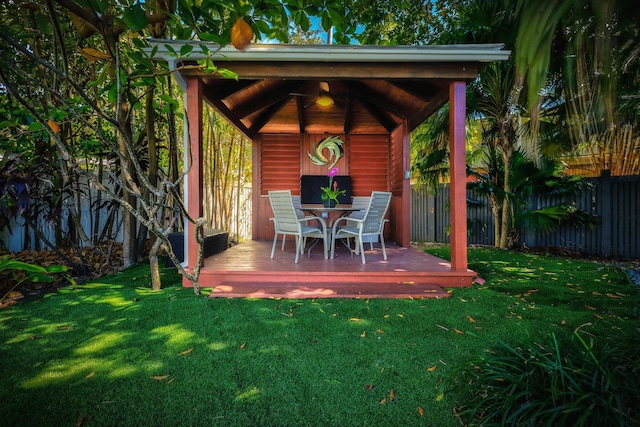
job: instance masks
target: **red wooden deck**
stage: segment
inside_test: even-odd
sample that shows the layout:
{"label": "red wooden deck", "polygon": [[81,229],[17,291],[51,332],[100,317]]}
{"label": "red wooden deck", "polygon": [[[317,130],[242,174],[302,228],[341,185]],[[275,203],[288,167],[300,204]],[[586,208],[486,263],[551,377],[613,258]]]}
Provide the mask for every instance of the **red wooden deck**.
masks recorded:
{"label": "red wooden deck", "polygon": [[[294,238],[289,237],[284,251],[280,251],[280,240],[273,259],[269,258],[272,241],[247,241],[206,259],[200,277],[200,287],[213,288],[210,297],[239,297],[328,298],[413,298],[446,297],[451,295],[442,288],[471,286],[475,271],[453,271],[449,262],[413,248],[400,247],[392,243],[387,244],[388,259],[384,261],[379,243],[371,251],[366,244],[366,264],[362,264],[359,256],[351,257],[346,247],[337,247],[335,259],[324,259],[321,244],[311,250],[311,256],[301,255],[298,265],[294,263]],[[185,281],[184,285],[189,286],[191,282]]]}

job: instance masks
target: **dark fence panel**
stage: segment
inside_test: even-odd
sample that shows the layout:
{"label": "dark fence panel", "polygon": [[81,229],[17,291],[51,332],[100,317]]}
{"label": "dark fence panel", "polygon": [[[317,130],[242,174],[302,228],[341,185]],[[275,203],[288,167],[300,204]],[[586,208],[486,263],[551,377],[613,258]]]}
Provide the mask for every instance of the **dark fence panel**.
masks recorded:
{"label": "dark fence panel", "polygon": [[[535,233],[523,227],[520,231],[520,243],[530,247],[546,247],[564,249],[592,255],[632,259],[640,259],[640,222],[638,215],[640,208],[640,176],[612,177],[605,171],[601,177],[588,179],[592,187],[583,189],[578,195],[561,200],[598,217],[599,225],[593,230],[568,224],[549,234]],[[434,193],[423,193],[412,190],[412,241],[450,243],[447,231],[449,224],[449,185],[441,185]],[[468,202],[468,244],[494,245],[494,219],[486,197],[475,195],[470,189],[467,193]],[[557,203],[557,199],[552,200],[536,197],[530,201],[531,206],[538,208]]]}

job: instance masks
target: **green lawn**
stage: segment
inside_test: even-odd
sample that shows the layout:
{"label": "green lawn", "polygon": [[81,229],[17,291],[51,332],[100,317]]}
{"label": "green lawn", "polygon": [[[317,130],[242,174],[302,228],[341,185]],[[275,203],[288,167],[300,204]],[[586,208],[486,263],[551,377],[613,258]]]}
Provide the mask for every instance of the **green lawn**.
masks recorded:
{"label": "green lawn", "polygon": [[[623,271],[615,267],[571,260],[490,249],[470,249],[469,264],[486,282],[469,288],[453,290],[451,299],[397,300],[304,300],[208,299],[180,287],[178,275],[167,269],[164,274],[165,289],[155,294],[149,290],[148,267],[144,264],[108,277],[0,311],[0,407],[3,425],[214,425],[229,426],[284,425],[395,426],[403,425],[460,426],[454,410],[467,398],[453,380],[497,339],[516,344],[526,340],[549,341],[551,334],[567,338],[578,328],[595,345],[613,343],[639,331],[640,294]],[[447,258],[447,249],[430,249],[430,253]]]}

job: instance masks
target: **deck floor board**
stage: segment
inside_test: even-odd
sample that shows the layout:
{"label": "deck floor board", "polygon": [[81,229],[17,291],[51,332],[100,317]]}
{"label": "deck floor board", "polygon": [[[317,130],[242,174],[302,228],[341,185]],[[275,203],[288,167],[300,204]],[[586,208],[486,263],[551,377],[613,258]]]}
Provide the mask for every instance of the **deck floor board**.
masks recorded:
{"label": "deck floor board", "polygon": [[[324,260],[321,244],[313,247],[310,258],[307,253],[300,255],[299,262],[295,264],[294,241],[290,237],[283,252],[279,241],[273,260],[270,256],[272,241],[246,241],[206,259],[200,275],[200,286],[212,288],[211,296],[222,297],[259,297],[316,298],[413,298],[446,297],[450,295],[443,288],[470,286],[475,273],[469,270],[453,271],[449,262],[413,248],[400,247],[392,243],[387,244],[388,259],[384,261],[380,245],[376,244],[372,250],[366,245],[366,264],[362,264],[359,254],[352,257],[346,247],[336,248],[336,258]],[[189,282],[185,280],[184,285],[189,287]]]}

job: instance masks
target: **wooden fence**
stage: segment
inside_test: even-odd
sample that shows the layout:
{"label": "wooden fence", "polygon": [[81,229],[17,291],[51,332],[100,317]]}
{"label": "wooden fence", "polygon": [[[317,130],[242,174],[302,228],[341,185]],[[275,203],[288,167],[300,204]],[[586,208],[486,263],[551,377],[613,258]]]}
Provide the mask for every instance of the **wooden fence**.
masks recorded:
{"label": "wooden fence", "polygon": [[[18,252],[29,249],[50,249],[43,243],[38,241],[33,230],[25,226],[25,220],[19,214],[16,219],[11,221],[10,226],[0,230],[0,248],[13,252]],[[251,187],[243,187],[240,192],[233,189],[229,197],[231,209],[229,216],[233,218],[241,218],[238,222],[229,225],[229,232],[236,237],[243,239],[250,238],[251,228]],[[91,235],[91,230],[97,230],[101,233],[105,226],[109,213],[108,209],[97,209],[92,206],[98,195],[98,190],[88,186],[88,190],[83,193],[80,199],[80,211],[82,228]],[[48,241],[57,245],[54,230],[54,224],[41,218],[38,222],[39,229]],[[115,224],[112,233],[106,237],[122,243],[122,208],[116,212]],[[70,219],[68,209],[63,207],[60,220],[63,237],[68,236]],[[241,193],[241,200],[237,201],[237,193]],[[236,216],[236,209],[240,209],[240,214]],[[105,186],[109,184],[105,180]]]}
{"label": "wooden fence", "polygon": [[[631,259],[640,259],[640,222],[638,216],[640,209],[640,176],[612,177],[606,174],[599,178],[588,178],[593,187],[584,190],[577,196],[568,201],[578,208],[597,216],[599,220],[599,226],[594,230],[567,225],[548,235],[544,235],[525,229],[520,230],[520,243],[532,247],[549,247],[565,249],[586,254]],[[447,232],[449,224],[449,185],[441,185],[433,195],[412,191],[411,241],[449,243],[449,236]],[[477,205],[470,203],[468,207],[468,244],[494,245],[494,233],[493,216],[486,200],[469,189],[467,199],[483,202]],[[0,240],[3,247],[15,252],[35,245],[33,233],[25,233],[19,219],[13,226],[14,233],[10,234],[6,229],[0,233]],[[83,221],[96,220],[101,222],[105,219],[90,210],[87,202],[83,207]],[[250,233],[250,224],[248,220],[237,228],[242,237]],[[550,201],[537,198],[531,201],[533,207],[549,206]],[[251,206],[250,201],[243,209],[245,218],[251,218]],[[44,224],[42,229],[48,237],[52,238],[52,230]],[[87,227],[91,225],[82,223]]]}
{"label": "wooden fence", "polygon": [[[530,247],[544,247],[564,249],[585,254],[628,259],[640,259],[640,221],[638,215],[640,208],[640,176],[611,177],[606,170],[601,177],[586,179],[592,186],[583,190],[577,196],[562,200],[597,217],[599,224],[595,230],[565,224],[557,231],[547,234],[536,233],[524,228],[520,228],[520,243]],[[413,241],[445,243],[449,242],[447,231],[449,224],[449,185],[441,185],[433,195],[412,191],[412,223],[411,237]],[[486,199],[469,190],[467,194],[468,200],[481,201],[480,205],[469,203],[468,208],[468,244],[494,245],[494,228],[493,217]],[[534,208],[544,207],[557,202],[538,197],[530,201],[530,206]]]}

